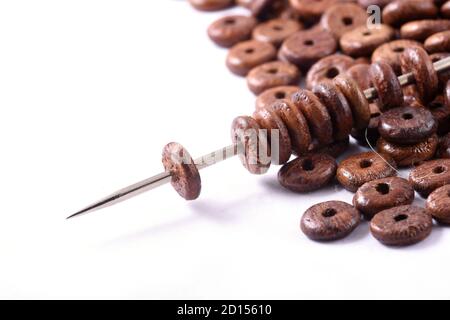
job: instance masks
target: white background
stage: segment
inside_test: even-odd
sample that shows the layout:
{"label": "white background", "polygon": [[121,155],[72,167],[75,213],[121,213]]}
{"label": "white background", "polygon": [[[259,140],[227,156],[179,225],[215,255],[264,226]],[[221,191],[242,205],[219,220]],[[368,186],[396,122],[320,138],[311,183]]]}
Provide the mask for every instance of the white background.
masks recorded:
{"label": "white background", "polygon": [[437,226],[427,240],[413,247],[398,249],[385,248],[372,237],[365,222],[347,239],[335,243],[323,244],[310,241],[298,230],[302,211],[320,201],[339,199],[350,202],[353,194],[335,187],[308,195],[292,194],[278,186],[276,167],[263,177],[251,176],[235,158],[202,171],[203,190],[199,200],[187,203],[175,193],[169,185],[110,208],[66,222],[66,216],[117,189],[161,171],[160,155],[162,147],[169,141],[180,141],[195,157],[229,144],[229,126],[234,116],[253,113],[254,98],[247,88],[245,81],[230,74],[223,63],[227,52],[216,47],[206,37],[206,27],[222,13],[207,14],[195,12],[185,1],[49,0],[0,1],[0,195],[0,298],[388,298],[450,298],[448,271],[450,267],[450,230]]}

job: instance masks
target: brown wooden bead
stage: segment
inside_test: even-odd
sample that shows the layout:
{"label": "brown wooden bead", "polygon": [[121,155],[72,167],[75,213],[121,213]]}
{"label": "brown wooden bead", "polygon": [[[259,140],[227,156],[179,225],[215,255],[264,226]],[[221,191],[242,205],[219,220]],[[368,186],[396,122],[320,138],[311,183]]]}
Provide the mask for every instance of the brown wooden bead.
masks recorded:
{"label": "brown wooden bead", "polygon": [[371,146],[375,146],[380,136],[378,130],[378,126],[381,113],[376,103],[372,103],[369,107],[371,112],[371,117],[369,125],[366,129],[357,130],[352,128],[351,135],[361,146],[366,146],[370,143]]}
{"label": "brown wooden bead", "polygon": [[450,224],[450,185],[445,185],[433,191],[428,197],[426,203],[426,208],[429,214],[431,214],[434,219],[440,223],[445,224]]}
{"label": "brown wooden bead", "polygon": [[327,9],[331,6],[339,2],[339,0],[324,0],[311,2],[311,0],[289,0],[290,5],[293,7],[303,20],[308,21],[314,21],[318,20]]}
{"label": "brown wooden bead", "polygon": [[376,62],[370,66],[369,73],[371,81],[379,96],[377,97],[381,110],[387,110],[393,108],[400,107],[403,103],[403,92],[402,87],[392,67],[386,62],[380,61],[381,62]]}
{"label": "brown wooden bead", "polygon": [[438,135],[443,135],[450,132],[450,106],[445,101],[444,96],[437,96],[435,100],[426,106],[430,111],[437,124],[437,131]]}
{"label": "brown wooden bead", "polygon": [[361,212],[367,220],[371,220],[378,212],[394,207],[411,204],[413,202],[415,194],[412,185],[405,179],[397,177],[389,177],[387,178],[379,179],[368,182],[361,186],[356,193],[353,199],[353,206]]}
{"label": "brown wooden bead", "polygon": [[410,39],[419,41],[423,41],[430,36],[436,33],[448,30],[450,29],[450,20],[439,19],[433,20],[429,19],[427,20],[422,20],[414,21],[407,23],[402,26],[400,31],[401,33],[401,37],[405,39]]}
{"label": "brown wooden bead", "polygon": [[404,107],[395,108],[386,112],[381,115],[379,123],[379,133],[384,139],[390,142],[400,144],[415,144],[425,140],[436,132],[437,125],[430,111],[424,108]]}
{"label": "brown wooden bead", "polygon": [[[292,151],[292,146],[291,141],[288,130],[282,119],[278,115],[273,109],[269,108],[264,108],[254,112],[253,117],[257,122],[261,128],[267,130],[268,140],[271,144],[271,157],[272,163],[277,164],[282,164],[286,163],[289,159],[291,155]],[[272,141],[272,130],[277,130],[278,134],[278,141]]]}
{"label": "brown wooden bead", "polygon": [[232,47],[229,52],[227,58],[227,65],[230,70],[234,73],[241,76],[246,76],[250,70],[260,65],[273,60],[276,58],[276,50],[274,46],[269,43],[262,42],[254,40],[250,40],[243,42],[239,43]]}
{"label": "brown wooden bead", "polygon": [[415,20],[426,19],[431,19],[436,17],[438,13],[438,9],[431,0],[396,0],[387,5],[383,10],[382,15],[383,22],[387,24],[395,26],[399,26],[407,22]]}
{"label": "brown wooden bead", "polygon": [[217,11],[225,9],[233,5],[234,1],[235,0],[189,0],[189,3],[196,9],[202,11]]}
{"label": "brown wooden bead", "polygon": [[370,65],[371,62],[369,58],[367,57],[360,57],[353,60],[355,61],[355,65],[359,64],[363,64]]}
{"label": "brown wooden bead", "polygon": [[313,92],[327,109],[332,121],[334,138],[338,141],[348,138],[353,126],[353,121],[352,112],[346,98],[334,83],[329,81],[318,84],[313,88]]}
{"label": "brown wooden bead", "polygon": [[421,48],[408,48],[401,54],[401,64],[402,72],[406,74],[407,73],[412,72],[416,81],[415,87],[416,87],[421,98],[425,102],[431,101],[435,98],[438,88],[439,80],[431,60],[425,50]]}
{"label": "brown wooden bead", "polygon": [[396,165],[393,159],[388,156],[382,158],[382,157],[374,152],[366,152],[364,153],[354,154],[341,162],[338,167],[337,174],[337,179],[344,188],[352,192],[354,192],[365,183],[377,179],[395,176],[397,174],[395,169]]}
{"label": "brown wooden bead", "polygon": [[415,244],[423,240],[428,237],[432,230],[432,219],[425,209],[416,206],[406,205],[385,210],[378,213],[372,220],[370,224],[370,230],[373,236],[384,245],[393,246],[405,246]]}
{"label": "brown wooden bead", "polygon": [[244,16],[238,15],[233,16],[229,16],[221,18],[212,23],[209,27],[207,31],[208,35],[213,42],[222,47],[230,47],[242,41],[250,39],[253,28],[256,26],[257,22],[255,18],[251,17]]}
{"label": "brown wooden bead", "polygon": [[278,18],[277,19],[273,19],[259,25],[253,30],[253,38],[259,41],[272,43],[273,45],[277,47],[281,46],[282,42],[291,35],[300,30],[304,28],[301,23],[295,20]]}
{"label": "brown wooden bead", "polygon": [[307,75],[306,81],[306,85],[308,89],[312,89],[315,85],[322,82],[326,80],[331,80],[340,74],[344,73],[348,69],[354,64],[354,59],[348,56],[340,54],[335,54],[321,59],[312,66]]}
{"label": "brown wooden bead", "polygon": [[248,73],[247,78],[247,83],[250,90],[255,94],[259,94],[270,88],[281,86],[293,85],[298,83],[300,79],[300,73],[297,67],[291,63],[280,61],[273,61],[261,65],[254,68]]}
{"label": "brown wooden bead", "polygon": [[268,107],[277,101],[284,100],[290,100],[291,96],[300,89],[298,86],[278,86],[280,87],[275,87],[267,90],[262,93],[257,97],[256,102],[256,109],[265,108],[263,107]]}
{"label": "brown wooden bead", "polygon": [[201,179],[197,168],[192,158],[186,149],[179,144],[174,142],[168,144],[163,148],[162,157],[163,165],[166,171],[171,173],[171,184],[181,197],[187,200],[193,200],[199,197],[201,189]]}
{"label": "brown wooden bead", "polygon": [[348,101],[350,106],[352,110],[354,125],[355,129],[362,129],[366,128],[369,124],[370,120],[370,113],[369,104],[363,92],[360,88],[356,82],[347,76],[342,75],[337,77],[333,80],[336,85],[344,95]]}
{"label": "brown wooden bead", "polygon": [[352,205],[339,201],[329,201],[327,202],[319,203],[309,208],[303,215],[301,221],[301,229],[306,236],[311,239],[317,241],[331,241],[341,239],[347,236],[359,225],[361,217],[359,212]]}
{"label": "brown wooden bead", "polygon": [[433,35],[426,39],[425,44],[425,49],[430,53],[434,53],[446,51],[446,52],[450,51],[450,30],[442,32],[440,32]]}
{"label": "brown wooden bead", "polygon": [[437,135],[431,135],[427,140],[411,145],[404,145],[391,143],[382,138],[379,139],[377,145],[377,151],[385,155],[389,155],[396,162],[399,167],[407,167],[417,165],[427,160],[432,159],[437,149],[438,139]]}
{"label": "brown wooden bead", "polygon": [[358,2],[362,7],[366,8],[372,5],[379,6],[377,7],[383,8],[388,4],[394,0],[358,0]]}
{"label": "brown wooden bead", "polygon": [[426,197],[432,192],[438,188],[445,185],[450,184],[450,159],[441,159],[437,160],[433,160],[425,162],[412,170],[409,175],[409,180],[412,184],[414,188],[418,193],[424,197]]}
{"label": "brown wooden bead", "polygon": [[333,128],[331,118],[326,108],[315,94],[310,91],[301,89],[292,95],[292,101],[300,110],[304,115],[307,120],[312,136],[318,140],[320,144],[326,145],[333,142]]}
{"label": "brown wooden bead", "polygon": [[320,22],[322,27],[326,30],[333,34],[334,37],[339,40],[342,36],[342,35],[358,26],[364,25],[367,23],[368,15],[366,11],[358,5],[353,3],[340,3],[332,6],[327,9],[322,16]]}
{"label": "brown wooden bead", "polygon": [[285,99],[285,100],[275,102],[269,107],[274,110],[283,121],[288,131],[290,138],[293,151],[297,154],[305,154],[309,149],[312,140],[307,121],[302,112],[290,101]]}
{"label": "brown wooden bead", "polygon": [[270,147],[268,143],[268,137],[260,130],[261,128],[257,122],[253,118],[246,116],[241,116],[236,118],[235,118],[232,124],[231,135],[233,143],[242,145],[242,152],[239,152],[239,158],[246,169],[253,174],[264,174],[269,169],[271,162],[270,151]]}
{"label": "brown wooden bead", "polygon": [[328,32],[318,29],[312,29],[308,30],[304,30],[296,32],[285,40],[282,45],[279,52],[279,57],[281,60],[288,61],[297,65],[303,70],[307,70],[309,67],[322,58],[333,54],[337,49],[337,43],[333,36]]}
{"label": "brown wooden bead", "polygon": [[321,153],[323,154],[312,154],[298,158],[283,165],[278,174],[278,182],[284,187],[292,191],[301,193],[314,191],[320,189],[329,184],[335,177],[337,166],[335,159],[328,155]]}
{"label": "brown wooden bead", "polygon": [[450,19],[450,1],[447,1],[441,8],[441,15],[446,18],[449,19]]}
{"label": "brown wooden bead", "polygon": [[369,28],[365,25],[360,26],[345,33],[340,39],[340,46],[343,52],[353,57],[370,56],[377,47],[390,41],[395,37],[395,31],[388,25],[381,24],[374,28]]}
{"label": "brown wooden bead", "polygon": [[394,70],[397,75],[401,75],[402,72],[401,67],[401,63],[400,59],[401,53],[403,53],[406,48],[412,48],[416,47],[423,48],[422,44],[416,41],[410,40],[395,40],[382,45],[377,48],[372,55],[372,62],[376,62],[383,61],[389,64]]}
{"label": "brown wooden bead", "polygon": [[437,158],[441,158],[450,159],[450,134],[448,133],[442,137],[440,137],[438,146],[437,150],[436,155]]}
{"label": "brown wooden bead", "polygon": [[368,64],[364,64],[358,63],[360,64],[356,64],[351,67],[346,71],[346,75],[353,79],[358,85],[362,90],[365,90],[371,87],[372,87],[372,83],[370,79],[369,74],[370,65]]}

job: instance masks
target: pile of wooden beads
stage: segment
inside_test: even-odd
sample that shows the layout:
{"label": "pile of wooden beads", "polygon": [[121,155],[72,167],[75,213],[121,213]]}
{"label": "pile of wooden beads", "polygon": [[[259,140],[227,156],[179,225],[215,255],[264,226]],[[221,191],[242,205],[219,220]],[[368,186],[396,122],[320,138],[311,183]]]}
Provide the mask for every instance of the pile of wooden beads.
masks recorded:
{"label": "pile of wooden beads", "polygon": [[[241,131],[278,130],[279,138],[275,164],[282,164],[278,177],[281,185],[294,192],[310,192],[321,188],[336,180],[346,189],[355,193],[352,205],[337,201],[330,201],[313,206],[304,213],[300,228],[311,239],[325,241],[340,239],[351,233],[359,225],[361,213],[371,223],[370,228],[374,237],[386,245],[410,245],[426,238],[432,230],[432,218],[441,223],[450,223],[450,148],[450,72],[437,75],[432,63],[450,56],[450,11],[450,1],[416,0],[324,0],[311,2],[306,0],[242,0],[235,3],[250,10],[250,16],[227,16],[216,21],[208,28],[208,35],[218,46],[230,48],[226,63],[229,69],[237,75],[246,76],[249,89],[258,95],[254,115],[235,118],[232,127],[232,141],[245,145],[245,151],[241,156],[242,163],[251,173],[260,174],[268,170],[271,161],[260,161],[255,145],[262,146],[270,154],[270,137],[257,135],[253,145],[236,133]],[[363,145],[376,146],[377,152],[371,151],[350,156],[337,164],[335,159],[345,151],[349,143],[349,134]],[[235,4],[233,0],[190,0],[191,4],[198,9],[207,11],[225,9]],[[383,24],[372,27],[367,24],[368,15],[365,9],[372,3],[381,7]],[[396,76],[412,72],[416,84],[403,88]],[[426,209],[412,206],[415,191],[427,198]],[[413,167],[408,180],[396,177],[398,167]],[[368,102],[362,91],[373,86],[377,92],[377,100]],[[305,89],[299,86],[301,79],[305,78]],[[298,156],[295,160],[288,162],[292,154]]]}

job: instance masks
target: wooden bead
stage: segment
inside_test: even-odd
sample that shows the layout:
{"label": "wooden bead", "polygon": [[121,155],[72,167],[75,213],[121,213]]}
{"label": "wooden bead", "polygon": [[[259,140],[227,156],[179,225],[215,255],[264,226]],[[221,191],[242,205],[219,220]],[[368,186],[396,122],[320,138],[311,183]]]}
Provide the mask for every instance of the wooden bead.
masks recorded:
{"label": "wooden bead", "polygon": [[395,40],[382,45],[377,48],[372,55],[372,62],[378,62],[383,61],[389,64],[394,70],[397,75],[402,75],[400,56],[407,48],[414,48],[416,47],[423,48],[422,44],[416,41],[410,40]]}
{"label": "wooden bead", "polygon": [[450,51],[450,30],[442,32],[440,32],[433,35],[426,39],[425,44],[425,48],[429,53],[446,52]]}
{"label": "wooden bead", "polygon": [[[282,164],[286,163],[289,159],[291,155],[292,151],[292,146],[291,141],[288,130],[282,119],[278,115],[275,111],[270,108],[264,108],[254,112],[253,117],[262,129],[267,129],[268,140],[271,144],[271,157],[272,163],[277,164]],[[273,142],[272,138],[272,134],[274,129],[278,134],[278,140]]]}
{"label": "wooden bead", "polygon": [[366,11],[356,4],[350,3],[340,3],[332,6],[327,9],[322,16],[320,21],[321,25],[324,29],[328,31],[338,40],[347,32],[367,23],[368,15]]}
{"label": "wooden bead", "polygon": [[425,209],[416,206],[406,205],[385,210],[377,214],[372,220],[370,226],[370,230],[373,236],[384,245],[393,246],[405,246],[415,244],[423,240],[428,237],[432,230],[432,219]]}
{"label": "wooden bead", "polygon": [[339,164],[337,172],[337,179],[344,188],[352,192],[356,192],[364,183],[374,180],[394,176],[398,173],[395,171],[396,165],[393,159],[388,156],[382,157],[374,152],[366,152],[364,153],[355,154],[345,159]]}
{"label": "wooden bead", "polygon": [[420,165],[412,170],[409,175],[409,180],[412,185],[417,192],[424,197],[426,197],[432,192],[438,188],[445,185],[450,184],[450,159],[441,159],[435,160],[428,161]]}
{"label": "wooden bead", "polygon": [[[439,90],[443,90],[447,83],[450,79],[450,70],[446,70],[448,71],[443,71],[438,74],[439,82]],[[435,53],[430,55],[430,60],[434,63],[443,59],[450,57],[450,52],[443,52],[439,53]]]}
{"label": "wooden bead", "polygon": [[217,11],[225,9],[233,5],[234,1],[235,0],[189,0],[189,3],[196,9],[202,11]]}
{"label": "wooden bead", "polygon": [[359,63],[354,65],[348,69],[345,73],[348,76],[354,80],[362,90],[365,90],[373,86],[369,76],[369,72],[370,66],[369,64],[363,64]]}
{"label": "wooden bead", "polygon": [[354,59],[348,56],[340,54],[335,54],[321,59],[312,66],[307,75],[306,81],[306,85],[308,89],[312,89],[316,84],[323,82],[327,80],[331,80],[340,74],[344,73],[348,69],[354,64]]}
{"label": "wooden bead", "polygon": [[400,144],[415,144],[425,140],[436,132],[437,125],[430,111],[424,108],[400,107],[388,111],[382,114],[379,121],[379,133],[384,139],[390,142]]}
{"label": "wooden bead", "polygon": [[368,182],[361,186],[356,193],[353,199],[353,206],[364,214],[365,219],[370,220],[379,212],[394,207],[411,204],[413,202],[415,193],[411,184],[405,179],[397,177],[389,177],[387,178],[379,179]]}
{"label": "wooden bead", "polygon": [[273,104],[274,102],[282,100],[289,100],[292,95],[300,89],[298,86],[278,86],[280,87],[275,87],[267,90],[262,93],[257,97],[256,102],[256,109],[267,107]]}
{"label": "wooden bead", "polygon": [[272,44],[277,47],[281,46],[282,42],[287,38],[299,30],[303,29],[303,25],[299,22],[295,20],[278,18],[279,19],[273,19],[259,25],[253,30],[253,39],[263,42],[268,42]]}
{"label": "wooden bead", "polygon": [[405,39],[410,39],[418,41],[423,41],[430,36],[436,33],[442,32],[450,29],[450,20],[438,19],[433,20],[427,19],[429,20],[424,20],[414,21],[407,23],[402,26],[400,31],[401,33],[401,37]]}
{"label": "wooden bead", "polygon": [[377,91],[378,97],[377,97],[379,105],[382,111],[401,106],[403,103],[403,92],[402,87],[393,69],[388,63],[381,61],[382,62],[377,62],[371,65],[369,71],[371,82]]}
{"label": "wooden bead", "polygon": [[406,167],[418,165],[424,161],[432,159],[437,149],[438,139],[437,135],[431,135],[427,140],[411,145],[404,145],[391,143],[382,138],[379,139],[377,145],[377,151],[383,155],[383,156],[387,155],[394,159],[394,160],[399,167]]}
{"label": "wooden bead", "polygon": [[431,214],[434,219],[440,223],[445,224],[450,224],[450,185],[445,185],[433,191],[428,197],[426,203],[426,208],[429,214]]}
{"label": "wooden bead", "polygon": [[270,147],[268,143],[268,138],[261,129],[258,123],[253,118],[245,116],[242,116],[235,118],[232,124],[231,135],[233,143],[241,145],[243,150],[239,154],[239,158],[246,169],[253,174],[264,174],[269,169],[271,162],[270,151]]}
{"label": "wooden bead", "polygon": [[255,18],[244,16],[236,15],[234,16],[229,16],[221,18],[212,23],[209,27],[207,31],[208,35],[213,42],[222,47],[230,47],[242,41],[250,39],[253,28],[256,26],[257,22]]}
{"label": "wooden bead", "polygon": [[446,18],[449,19],[450,19],[450,1],[447,1],[441,8],[441,15]]}
{"label": "wooden bead", "polygon": [[354,125],[355,129],[365,129],[369,125],[370,119],[370,113],[369,104],[362,90],[361,90],[356,82],[347,76],[341,76],[336,77],[333,81],[336,85],[344,95],[348,101],[350,106],[352,110]]}
{"label": "wooden bead", "polygon": [[252,69],[247,76],[247,83],[250,90],[255,94],[259,94],[269,89],[280,86],[294,85],[299,83],[300,77],[300,73],[297,67],[291,63],[280,61],[274,61],[263,64]]}
{"label": "wooden bead", "polygon": [[331,241],[341,239],[349,235],[360,223],[360,213],[352,205],[339,201],[330,201],[326,202],[320,203],[309,208],[303,215],[301,221],[301,229],[306,236],[311,239],[317,241]]}
{"label": "wooden bead", "polygon": [[297,65],[303,70],[306,70],[316,62],[321,59],[334,53],[337,49],[337,43],[333,36],[328,32],[318,29],[312,29],[310,30],[299,31],[287,38],[282,45],[279,52],[279,57],[281,60],[288,61]]}
{"label": "wooden bead", "polygon": [[309,21],[309,22],[318,20],[327,9],[331,6],[339,2],[339,0],[324,0],[311,2],[311,0],[289,0],[289,3],[304,21]]}
{"label": "wooden bead", "polygon": [[285,100],[275,102],[269,107],[274,110],[284,123],[288,131],[290,138],[293,151],[298,154],[303,154],[307,153],[311,144],[312,140],[310,132],[307,121],[305,117],[301,111],[290,101],[285,99]]}
{"label": "wooden bead", "polygon": [[269,43],[262,42],[254,40],[251,40],[239,43],[232,47],[229,52],[227,58],[227,65],[231,72],[241,76],[246,76],[251,69],[264,63],[274,60],[276,57],[276,50],[274,46]]}
{"label": "wooden bead", "polygon": [[407,22],[415,20],[427,19],[431,19],[436,17],[438,13],[438,9],[431,0],[397,0],[388,4],[383,10],[382,15],[383,23],[385,23],[394,26],[399,26]]}
{"label": "wooden bead", "polygon": [[320,144],[326,145],[333,143],[333,128],[330,115],[329,114],[326,107],[322,104],[317,96],[311,91],[301,89],[292,95],[292,101],[300,110],[304,115],[308,122],[309,127],[313,137],[318,140]]}
{"label": "wooden bead", "polygon": [[200,195],[201,187],[201,179],[197,168],[192,158],[186,149],[179,144],[174,142],[173,142],[166,145],[163,149],[162,156],[162,160],[165,171],[171,172],[171,184],[181,197],[187,200],[194,200]]}
{"label": "wooden bead", "polygon": [[369,28],[365,25],[360,26],[345,33],[340,39],[340,46],[343,52],[351,56],[355,57],[370,56],[377,47],[390,41],[395,37],[395,31],[388,25],[381,24],[374,28]]}
{"label": "wooden bead", "polygon": [[333,135],[337,141],[343,140],[347,138],[351,131],[353,126],[353,121],[352,112],[347,100],[340,90],[338,89],[336,85],[331,82],[324,82],[314,86],[313,92],[327,109],[330,116],[333,128]]}
{"label": "wooden bead", "polygon": [[335,177],[337,166],[335,159],[328,155],[324,154],[312,154],[295,159],[285,164],[280,170],[278,174],[278,181],[285,188],[294,192],[302,193],[309,192],[320,189],[329,184]]}
{"label": "wooden bead", "polygon": [[412,72],[416,81],[415,87],[416,87],[420,96],[425,103],[431,101],[435,98],[438,88],[439,80],[431,60],[425,50],[421,48],[408,48],[401,54],[401,67],[404,74]]}

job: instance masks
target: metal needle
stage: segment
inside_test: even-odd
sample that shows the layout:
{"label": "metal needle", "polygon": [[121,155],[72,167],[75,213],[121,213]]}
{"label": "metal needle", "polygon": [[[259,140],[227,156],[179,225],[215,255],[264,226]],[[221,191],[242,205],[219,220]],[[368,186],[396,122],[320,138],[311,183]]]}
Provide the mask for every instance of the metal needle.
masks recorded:
{"label": "metal needle", "polygon": [[[163,172],[141,181],[119,190],[108,196],[71,215],[67,219],[80,215],[107,207],[118,203],[165,184],[171,181],[171,174],[168,172]],[[214,164],[232,157],[236,155],[238,150],[237,145],[234,144],[203,156],[194,160],[194,162],[199,170],[203,169]]]}
{"label": "metal needle", "polygon": [[[154,176],[119,190],[105,198],[71,215],[67,219],[83,214],[104,208],[118,203],[145,192],[170,182],[171,176],[169,172],[163,172]],[[205,155],[199,158],[194,160],[197,167],[200,170],[207,167],[237,155],[239,149],[237,145],[231,145]],[[436,72],[440,73],[449,69],[450,69],[450,57],[437,61],[434,65]],[[415,83],[415,79],[413,73],[409,73],[400,76],[398,78],[402,86],[413,84]],[[377,91],[373,88],[369,88],[363,92],[368,100],[373,100],[377,98]]]}

